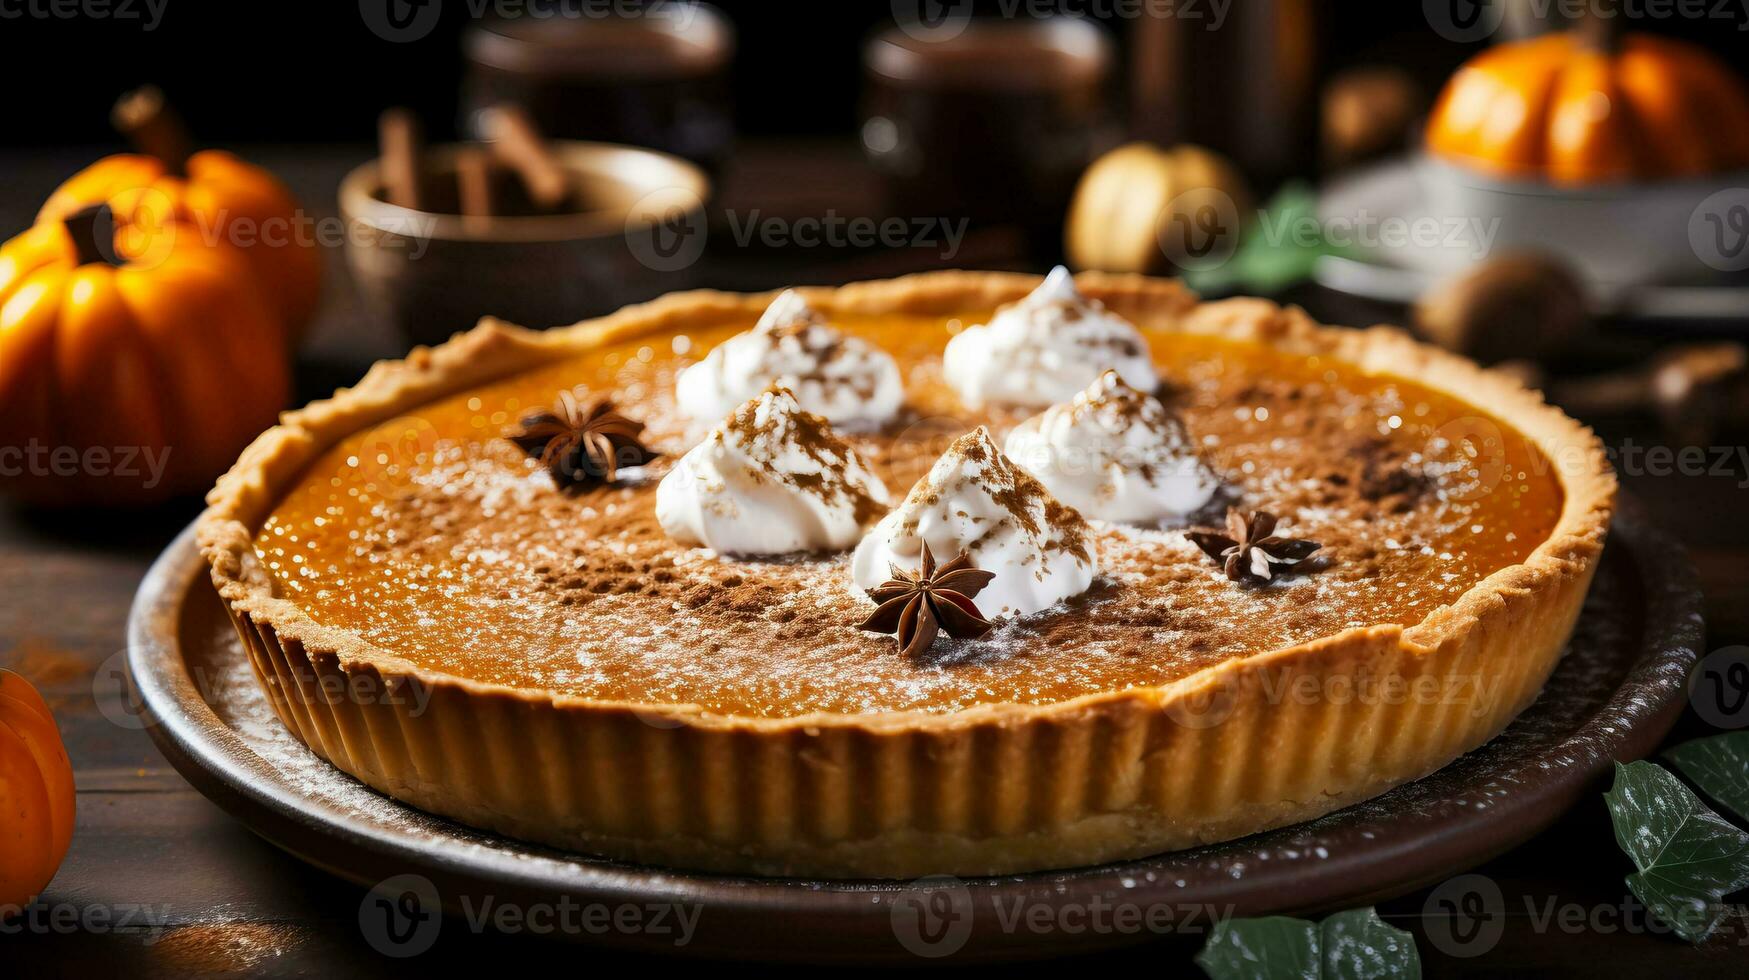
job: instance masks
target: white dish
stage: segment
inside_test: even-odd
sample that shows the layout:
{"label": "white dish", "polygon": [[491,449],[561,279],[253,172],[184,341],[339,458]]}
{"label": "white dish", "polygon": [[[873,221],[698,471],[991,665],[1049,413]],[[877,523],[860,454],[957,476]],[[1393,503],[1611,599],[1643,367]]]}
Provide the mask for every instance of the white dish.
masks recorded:
{"label": "white dish", "polygon": [[1318,217],[1327,237],[1344,246],[1345,255],[1320,258],[1313,277],[1328,288],[1387,302],[1412,302],[1432,284],[1487,257],[1523,250],[1540,250],[1566,258],[1585,281],[1595,313],[1674,320],[1749,319],[1749,276],[1721,273],[1705,265],[1689,242],[1689,222],[1698,204],[1720,188],[1749,186],[1749,174],[1647,187],[1580,191],[1493,182],[1428,159],[1399,159],[1348,175],[1322,189]]}

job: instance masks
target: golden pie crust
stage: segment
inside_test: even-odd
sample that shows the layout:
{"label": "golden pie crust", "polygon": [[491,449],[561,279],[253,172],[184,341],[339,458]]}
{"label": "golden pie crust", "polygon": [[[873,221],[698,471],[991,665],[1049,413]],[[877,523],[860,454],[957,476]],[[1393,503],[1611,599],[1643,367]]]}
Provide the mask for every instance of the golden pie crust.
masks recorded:
{"label": "golden pie crust", "polygon": [[[277,590],[253,549],[256,531],[312,462],[343,439],[436,400],[618,342],[682,332],[702,318],[757,317],[774,294],[681,293],[562,329],[536,333],[491,320],[443,345],[375,366],[357,386],[291,414],[257,440],[211,492],[198,535],[218,590],[282,722],[327,761],[382,792],[427,810],[513,836],[626,860],[717,871],[844,877],[993,874],[1100,863],[1219,841],[1315,817],[1429,773],[1493,737],[1537,696],[1569,637],[1607,536],[1616,482],[1595,436],[1513,380],[1384,328],[1333,329],[1259,299],[1200,304],[1176,282],[1086,273],[1080,288],[1148,330],[1178,330],[1328,357],[1450,394],[1508,423],[1545,452],[1565,498],[1554,530],[1521,562],[1501,569],[1416,624],[1355,627],[1306,643],[1227,661],[1164,685],[1095,693],[1048,705],[988,704],[946,713],[918,711],[769,718],[714,714],[690,706],[611,702],[476,681],[420,668],[345,630],[324,627]],[[1015,274],[947,272],[801,292],[840,314],[931,314],[990,308],[1023,297],[1039,279]],[[1486,696],[1460,694],[1466,679],[1485,681]]]}

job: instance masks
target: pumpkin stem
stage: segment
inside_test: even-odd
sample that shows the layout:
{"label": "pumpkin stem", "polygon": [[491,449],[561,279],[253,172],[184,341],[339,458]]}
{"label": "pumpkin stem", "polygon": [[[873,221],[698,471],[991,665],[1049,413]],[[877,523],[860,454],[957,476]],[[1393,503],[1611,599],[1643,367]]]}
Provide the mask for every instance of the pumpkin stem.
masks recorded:
{"label": "pumpkin stem", "polygon": [[120,268],[125,263],[114,246],[114,232],[115,228],[113,212],[107,202],[84,207],[65,217],[63,223],[75,249],[76,266],[100,263]]}
{"label": "pumpkin stem", "polygon": [[1619,10],[1605,12],[1594,9],[1580,19],[1576,27],[1576,33],[1581,44],[1590,50],[1607,56],[1616,54],[1619,50],[1622,33],[1621,29],[1623,18]]}
{"label": "pumpkin stem", "polygon": [[149,85],[123,95],[111,112],[112,125],[130,140],[138,152],[158,158],[173,176],[185,176],[187,163],[192,151],[192,142],[180,119],[169,106],[163,92],[155,86]]}

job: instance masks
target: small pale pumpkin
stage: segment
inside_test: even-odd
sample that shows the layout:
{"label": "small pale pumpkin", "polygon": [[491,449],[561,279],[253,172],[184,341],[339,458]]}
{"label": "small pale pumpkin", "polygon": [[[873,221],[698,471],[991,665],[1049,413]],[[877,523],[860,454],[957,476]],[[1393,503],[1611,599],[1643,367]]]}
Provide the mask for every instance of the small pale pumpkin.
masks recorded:
{"label": "small pale pumpkin", "polygon": [[[0,478],[11,493],[38,503],[142,503],[205,488],[256,434],[273,424],[288,395],[289,360],[281,326],[236,250],[205,245],[193,229],[158,217],[135,224],[114,224],[108,204],[77,211],[65,220],[38,224],[0,247],[0,451],[6,454]],[[123,213],[139,215],[151,209],[129,198],[146,192],[139,189],[116,196]]]}
{"label": "small pale pumpkin", "polygon": [[[193,227],[209,242],[223,242],[238,249],[263,285],[264,293],[295,342],[314,312],[319,298],[323,254],[294,197],[271,173],[222,150],[192,152],[187,135],[158,90],[149,87],[123,97],[114,114],[116,125],[136,143],[141,153],[107,156],[72,176],[51,195],[39,213],[38,222],[58,221],[85,206],[108,202],[120,213],[124,204],[145,204]],[[149,189],[154,195],[119,197],[123,192]],[[122,215],[137,224],[139,215]]]}
{"label": "small pale pumpkin", "polygon": [[73,832],[75,805],[74,781],[70,762],[47,703],[20,674],[0,668],[0,917],[21,908],[44,890],[59,868],[69,848]]}
{"label": "small pale pumpkin", "polygon": [[1749,95],[1740,79],[1705,50],[1688,43],[1641,34],[1617,37],[1603,26],[1499,45],[1471,59],[1449,80],[1426,126],[1426,146],[1432,154],[1475,169],[1509,178],[1544,179],[1558,184],[1579,185],[1684,178],[1749,167]]}
{"label": "small pale pumpkin", "polygon": [[[1250,194],[1241,176],[1227,159],[1209,150],[1189,144],[1164,149],[1149,143],[1137,142],[1115,148],[1094,162],[1081,178],[1068,213],[1065,246],[1068,259],[1075,269],[1158,274],[1170,271],[1180,252],[1168,238],[1179,226],[1198,226],[1201,211],[1219,215],[1213,234],[1237,238],[1250,207]],[[1231,246],[1234,242],[1207,242],[1205,246]]]}

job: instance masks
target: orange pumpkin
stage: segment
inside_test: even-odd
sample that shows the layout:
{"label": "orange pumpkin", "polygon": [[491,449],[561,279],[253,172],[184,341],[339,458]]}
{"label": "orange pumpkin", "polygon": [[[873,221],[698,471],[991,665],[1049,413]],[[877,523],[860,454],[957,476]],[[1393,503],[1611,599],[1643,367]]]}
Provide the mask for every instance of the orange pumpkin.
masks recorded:
{"label": "orange pumpkin", "polygon": [[[109,205],[97,205],[57,222],[39,224],[0,247],[0,485],[26,499],[42,503],[142,503],[205,488],[255,435],[272,424],[288,396],[288,358],[281,327],[235,249],[206,246],[194,230],[160,217],[113,226]],[[141,215],[151,210],[131,197],[147,193],[139,189],[117,195],[123,214]]]}
{"label": "orange pumpkin", "polygon": [[[1425,130],[1428,149],[1438,156],[1503,177],[1545,179],[1558,184],[1596,184],[1692,177],[1749,167],[1749,93],[1732,71],[1703,49],[1683,42],[1635,33],[1617,39],[1605,25],[1499,45],[1471,59],[1448,81]],[[1597,19],[1593,24],[1612,24],[1620,18]]]}
{"label": "orange pumpkin", "polygon": [[187,136],[155,87],[126,95],[116,107],[115,124],[135,141],[142,153],[107,156],[76,174],[54,191],[39,213],[38,222],[57,221],[86,206],[105,202],[120,207],[119,193],[148,187],[161,201],[136,196],[133,201],[151,201],[155,209],[167,208],[175,220],[194,226],[208,242],[224,242],[239,248],[294,340],[302,333],[318,303],[322,270],[322,252],[295,198],[272,174],[225,151],[205,150],[190,154]]}
{"label": "orange pumpkin", "polygon": [[0,667],[0,917],[21,908],[44,890],[64,859],[72,837],[75,807],[74,779],[67,753],[45,700],[22,676]]}

